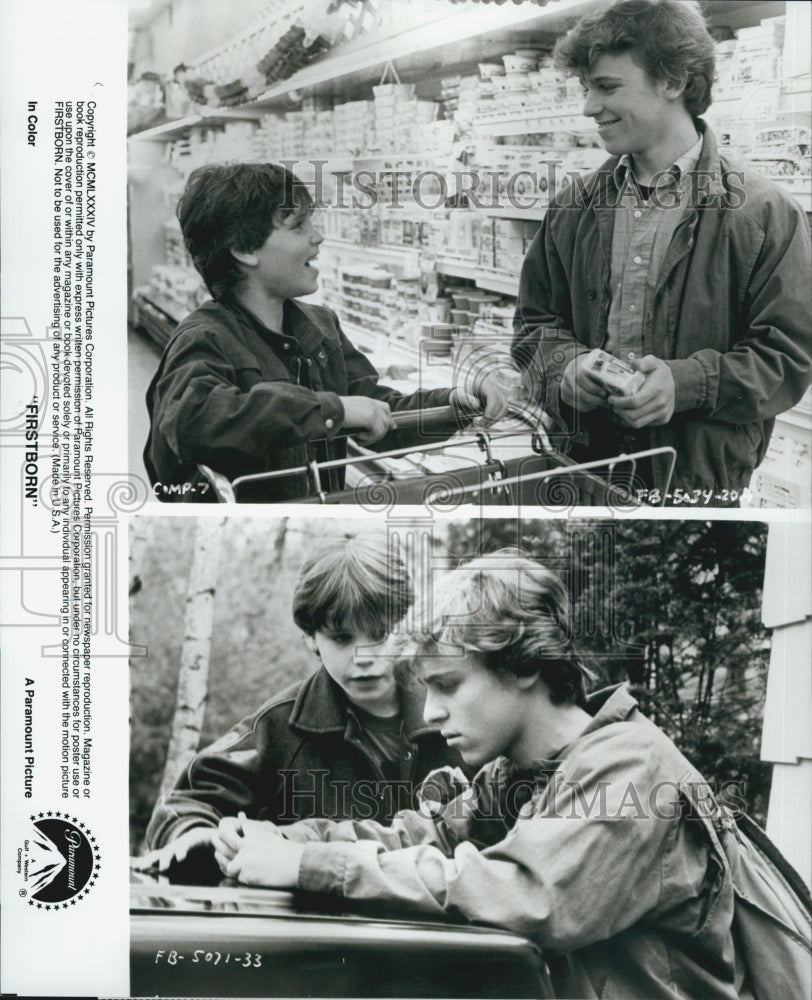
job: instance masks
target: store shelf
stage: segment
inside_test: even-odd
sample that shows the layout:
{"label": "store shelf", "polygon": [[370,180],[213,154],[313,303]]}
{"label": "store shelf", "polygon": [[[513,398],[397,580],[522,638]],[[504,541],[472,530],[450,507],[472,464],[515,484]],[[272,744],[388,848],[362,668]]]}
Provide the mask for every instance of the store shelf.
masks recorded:
{"label": "store shelf", "polygon": [[480,271],[475,280],[478,287],[488,291],[496,292],[514,297],[518,296],[519,283],[519,279],[518,275],[514,276],[504,273],[496,272]]}
{"label": "store shelf", "polygon": [[438,257],[436,263],[436,269],[438,273],[446,276],[475,281],[476,287],[488,291],[516,297],[518,293],[518,275],[514,277],[506,273],[486,270],[475,264],[470,264],[451,258]]}
{"label": "store shelf", "polygon": [[211,109],[203,109],[197,114],[160,124],[139,132],[131,134],[128,138],[143,141],[169,141],[179,137],[189,129],[196,126],[214,126],[221,125],[234,121],[260,121],[261,113],[247,106],[238,110],[231,110],[223,108]]}
{"label": "store shelf", "polygon": [[350,241],[332,238],[325,238],[322,245],[326,249],[330,249],[350,253],[373,257],[376,262],[389,262],[404,265],[409,262],[409,258],[416,258],[425,251],[425,247],[406,246],[402,247],[358,244]]}
{"label": "store shelf", "polygon": [[[478,266],[475,262],[457,258],[437,256],[435,260],[435,270],[441,275],[472,281],[481,289],[515,297],[518,293],[518,277],[503,272],[491,271]],[[375,246],[363,246],[340,240],[326,239],[323,246],[329,249],[367,256],[376,263],[405,263],[409,257],[418,254],[426,254],[431,257],[431,251],[426,248]],[[376,336],[364,333],[366,337]]]}
{"label": "store shelf", "polygon": [[439,7],[436,15],[426,22],[408,26],[396,33],[374,32],[357,41],[335,49],[324,58],[295,72],[237,109],[201,107],[198,114],[157,125],[131,136],[143,140],[165,141],[178,136],[194,125],[217,124],[236,118],[255,118],[279,105],[290,107],[290,100],[324,94],[335,95],[337,88],[349,91],[369,88],[375,80],[374,73],[394,61],[403,80],[423,76],[427,60],[439,67],[466,62],[475,63],[482,56],[481,41],[484,37],[494,50],[509,50],[525,38],[528,44],[533,42],[535,33],[544,30],[556,32],[591,6],[591,0],[556,0],[544,8],[534,4],[506,5],[481,5],[474,16],[466,9],[450,11]]}
{"label": "store shelf", "polygon": [[438,273],[446,276],[475,281],[481,273],[480,269],[474,261],[468,262],[460,259],[437,256],[436,261],[436,269]]}
{"label": "store shelf", "polygon": [[421,373],[421,388],[434,388],[451,386],[453,379],[453,371],[451,363],[434,357],[429,361],[421,353],[419,348],[385,335],[372,332],[342,318],[342,329],[354,345],[369,352],[374,356],[385,357],[387,365],[405,365]]}
{"label": "store shelf", "polygon": [[[359,40],[335,49],[324,58],[295,72],[237,109],[200,107],[199,113],[151,127],[130,137],[142,140],[165,141],[176,137],[194,125],[218,124],[237,118],[258,118],[261,113],[305,96],[335,93],[337,86],[347,90],[371,87],[376,72],[395,60],[402,78],[421,73],[428,58],[440,67],[466,61],[473,63],[481,56],[480,41],[485,37],[494,48],[508,49],[526,37],[529,45],[535,32],[545,29],[556,30],[564,26],[566,19],[578,16],[591,6],[590,0],[557,0],[545,8],[532,4],[510,5],[482,5],[473,18],[470,10],[438,9],[437,14],[426,22],[406,27],[394,34],[384,31],[373,32]],[[407,18],[408,7],[404,4],[400,18]]]}
{"label": "store shelf", "polygon": [[188,310],[178,303],[156,293],[150,289],[141,289],[135,291],[134,296],[135,301],[139,304],[145,304],[149,305],[165,314],[168,320],[177,325],[188,314]]}
{"label": "store shelf", "polygon": [[474,209],[477,213],[488,216],[498,218],[509,218],[527,221],[541,221],[545,216],[547,209],[546,205],[531,207],[524,207],[512,205],[501,205],[493,208],[487,207]]}
{"label": "store shelf", "polygon": [[389,62],[396,62],[402,79],[408,79],[411,66],[418,68],[432,55],[440,65],[450,65],[464,60],[476,61],[478,54],[475,43],[469,52],[467,44],[488,36],[497,46],[503,37],[507,49],[516,30],[532,31],[551,27],[557,21],[563,26],[565,19],[578,16],[592,5],[587,0],[558,0],[544,9],[534,4],[508,5],[481,5],[473,17],[470,10],[443,11],[427,23],[419,24],[393,35],[379,33],[366,36],[359,42],[334,51],[328,58],[298,71],[288,79],[271,87],[252,103],[259,106],[275,104],[286,98],[292,91],[320,93],[325,86],[332,90],[337,81],[353,77],[370,80],[370,70],[382,68]]}
{"label": "store shelf", "polygon": [[809,106],[812,93],[812,75],[804,74],[797,77],[765,83],[742,83],[734,90],[722,91],[714,96],[713,109],[729,114],[739,107],[741,121],[771,121],[778,117],[801,115],[805,120],[802,124],[809,124],[810,116]]}
{"label": "store shelf", "polygon": [[509,116],[495,115],[491,118],[485,117],[474,122],[474,132],[479,137],[513,135],[562,131],[583,134],[595,133],[596,129],[594,122],[582,115],[565,114],[529,115]]}
{"label": "store shelf", "polygon": [[423,153],[397,152],[360,153],[351,158],[354,166],[365,164],[370,162],[377,163],[381,161],[394,161],[408,163],[408,169],[428,169],[436,166],[436,161],[429,158]]}

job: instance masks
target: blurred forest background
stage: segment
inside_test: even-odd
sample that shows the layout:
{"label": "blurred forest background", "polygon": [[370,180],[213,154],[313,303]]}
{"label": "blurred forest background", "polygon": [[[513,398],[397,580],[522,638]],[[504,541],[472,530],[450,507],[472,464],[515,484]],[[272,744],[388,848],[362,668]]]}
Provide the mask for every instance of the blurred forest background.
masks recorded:
{"label": "blurred forest background", "polygon": [[[579,648],[602,683],[629,681],[644,710],[718,788],[735,781],[751,815],[764,824],[772,769],[758,759],[769,652],[769,634],[761,624],[761,597],[767,529],[764,524],[744,521],[486,520],[432,521],[397,518],[386,524],[405,542],[411,566],[447,567],[478,554],[517,545],[558,573],[570,589]],[[131,659],[131,741],[130,764],[131,852],[137,854],[166,769],[173,720],[177,723],[168,778],[187,762],[197,746],[202,748],[289,683],[306,677],[317,665],[291,618],[292,590],[304,553],[328,533],[350,535],[370,530],[370,519],[136,517],[130,521],[130,639],[147,647],[147,655]],[[189,703],[200,704],[196,723]]]}

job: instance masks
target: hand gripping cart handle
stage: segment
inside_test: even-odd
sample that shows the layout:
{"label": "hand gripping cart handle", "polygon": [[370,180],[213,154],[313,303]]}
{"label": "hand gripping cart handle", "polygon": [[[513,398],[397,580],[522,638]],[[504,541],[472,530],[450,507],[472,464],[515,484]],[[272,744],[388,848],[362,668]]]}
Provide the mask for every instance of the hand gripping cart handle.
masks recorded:
{"label": "hand gripping cart handle", "polygon": [[[673,448],[663,447],[578,464],[549,446],[542,431],[537,428],[538,411],[511,406],[511,415],[517,419],[519,426],[486,429],[470,427],[452,439],[378,452],[364,448],[350,439],[355,453],[347,458],[318,462],[290,469],[241,476],[229,481],[224,475],[202,464],[198,467],[220,502],[240,502],[240,489],[249,484],[266,482],[292,475],[308,474],[313,493],[292,502],[334,504],[357,504],[367,507],[413,504],[441,509],[463,504],[542,506],[555,508],[579,505],[631,507],[643,505],[634,485],[637,463],[658,456],[666,458],[667,477],[659,495],[665,503],[677,455]],[[458,412],[451,406],[393,413],[396,428],[427,428],[456,422]],[[448,471],[426,472],[416,465],[412,474],[395,474],[386,468],[387,460],[399,460],[407,456],[424,466],[442,451],[460,463]],[[349,487],[338,491],[324,492],[322,471],[342,467],[356,469],[356,481]]]}

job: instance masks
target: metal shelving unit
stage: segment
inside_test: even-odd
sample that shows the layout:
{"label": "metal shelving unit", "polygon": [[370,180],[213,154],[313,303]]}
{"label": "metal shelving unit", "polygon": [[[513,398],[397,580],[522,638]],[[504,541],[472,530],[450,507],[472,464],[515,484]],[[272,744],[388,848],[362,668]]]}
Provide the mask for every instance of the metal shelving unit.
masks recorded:
{"label": "metal shelving unit", "polygon": [[227,109],[215,108],[211,109],[201,108],[200,112],[196,114],[158,124],[136,133],[128,137],[140,141],[156,141],[163,142],[180,137],[188,132],[191,128],[202,126],[218,126],[234,121],[259,121],[261,117],[261,112],[257,110],[243,109],[231,111]]}

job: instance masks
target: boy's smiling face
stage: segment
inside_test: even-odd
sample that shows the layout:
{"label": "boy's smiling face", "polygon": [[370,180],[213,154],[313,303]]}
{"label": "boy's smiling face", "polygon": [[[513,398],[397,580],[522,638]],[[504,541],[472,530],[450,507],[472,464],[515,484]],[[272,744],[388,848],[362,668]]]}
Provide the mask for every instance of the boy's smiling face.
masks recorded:
{"label": "boy's smiling face", "polygon": [[254,284],[269,298],[280,301],[311,294],[318,289],[318,270],[312,263],[324,238],[322,234],[316,227],[312,211],[304,207],[300,210],[284,217],[278,214],[274,221],[274,227],[264,243],[248,255],[256,262],[245,265],[247,282]]}
{"label": "boy's smiling face", "polygon": [[583,114],[594,119],[598,127],[598,134],[607,151],[614,155],[629,154],[645,157],[665,143],[672,132],[674,117],[686,115],[682,99],[665,82],[652,80],[644,69],[636,63],[629,52],[600,54],[581,77],[585,95]]}
{"label": "boy's smiling face", "polygon": [[522,682],[512,674],[497,676],[486,668],[480,655],[472,651],[456,656],[427,656],[421,659],[417,668],[418,675],[426,689],[425,722],[438,726],[448,745],[456,749],[468,764],[479,766],[503,754],[514,759],[513,755],[525,737],[524,712],[527,700]]}
{"label": "boy's smiling face", "polygon": [[364,631],[350,627],[345,628],[325,625],[308,639],[310,647],[319,654],[323,667],[334,681],[341,687],[351,701],[370,714],[388,718],[397,713],[399,707],[394,672],[394,659],[383,654],[385,637],[368,635]]}

